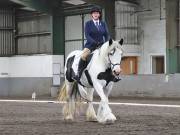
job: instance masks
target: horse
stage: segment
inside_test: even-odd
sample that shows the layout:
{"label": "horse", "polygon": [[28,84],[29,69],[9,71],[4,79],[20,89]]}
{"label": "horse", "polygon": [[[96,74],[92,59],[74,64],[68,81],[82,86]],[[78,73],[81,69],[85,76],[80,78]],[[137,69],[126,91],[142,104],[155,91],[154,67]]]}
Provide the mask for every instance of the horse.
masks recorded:
{"label": "horse", "polygon": [[[73,78],[77,72],[78,64],[82,51],[78,50],[71,52],[68,56],[66,60],[65,67],[65,83],[63,87],[60,92],[60,96],[64,98],[66,102],[63,108],[63,112],[64,118],[67,121],[73,121],[74,119],[74,115],[76,111],[76,107],[75,102],[78,98],[77,93],[84,99],[88,102],[88,107],[86,113],[86,117],[87,121],[96,121],[100,123],[106,124],[107,123],[114,123],[116,119],[115,115],[112,112],[108,104],[108,97],[112,89],[114,82],[118,82],[120,79],[121,68],[120,66],[123,53],[122,44],[123,46],[123,38],[119,41],[115,41],[111,39],[109,41],[105,42],[102,46],[98,48],[94,51],[91,54],[88,58],[87,62],[87,66],[85,70],[83,72],[80,81],[80,83],[74,82]],[[93,95],[95,89],[97,93],[100,97],[100,102],[98,110],[96,115],[93,105]]]}

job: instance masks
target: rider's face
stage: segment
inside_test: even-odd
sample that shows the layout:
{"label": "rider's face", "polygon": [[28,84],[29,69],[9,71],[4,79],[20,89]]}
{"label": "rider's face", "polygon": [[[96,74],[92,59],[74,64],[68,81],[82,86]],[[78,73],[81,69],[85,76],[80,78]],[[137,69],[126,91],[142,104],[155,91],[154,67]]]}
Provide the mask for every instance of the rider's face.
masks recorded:
{"label": "rider's face", "polygon": [[91,14],[93,19],[96,20],[98,20],[100,17],[100,13],[98,12],[94,12]]}

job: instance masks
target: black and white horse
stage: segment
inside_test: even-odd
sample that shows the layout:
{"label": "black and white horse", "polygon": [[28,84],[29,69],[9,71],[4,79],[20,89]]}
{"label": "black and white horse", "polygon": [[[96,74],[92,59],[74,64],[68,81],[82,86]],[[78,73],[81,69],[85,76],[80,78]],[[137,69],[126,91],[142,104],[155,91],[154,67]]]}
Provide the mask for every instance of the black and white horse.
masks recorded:
{"label": "black and white horse", "polygon": [[[79,91],[80,95],[88,101],[88,108],[86,114],[87,120],[90,121],[97,121],[100,123],[113,123],[116,119],[116,118],[112,112],[108,104],[108,97],[111,91],[114,82],[117,82],[121,71],[120,64],[123,52],[122,50],[123,38],[119,41],[115,41],[111,39],[105,43],[99,48],[94,51],[89,57],[88,60],[87,67],[84,71],[80,80],[81,84],[82,85],[78,84]],[[71,52],[68,56],[66,60],[65,69],[65,87],[66,87],[65,91],[67,97],[66,100],[67,101],[63,108],[64,119],[70,121],[74,119],[75,105],[76,96],[74,96],[76,92],[73,92],[74,83],[73,76],[77,73],[77,69],[79,60],[82,53],[82,51],[78,50]],[[93,98],[93,93],[95,89],[98,95],[99,95],[101,100],[99,106],[97,113],[97,116],[96,114],[92,104]]]}

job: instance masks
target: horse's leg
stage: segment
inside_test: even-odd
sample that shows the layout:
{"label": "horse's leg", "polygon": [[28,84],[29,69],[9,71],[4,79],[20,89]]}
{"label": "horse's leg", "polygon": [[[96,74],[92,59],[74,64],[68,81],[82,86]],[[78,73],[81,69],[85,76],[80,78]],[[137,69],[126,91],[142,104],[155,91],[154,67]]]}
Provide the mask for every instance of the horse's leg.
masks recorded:
{"label": "horse's leg", "polygon": [[108,98],[110,93],[113,87],[113,84],[115,83],[111,82],[104,88],[104,92],[108,100]]}
{"label": "horse's leg", "polygon": [[86,113],[86,117],[87,121],[97,121],[97,118],[93,105],[92,101],[93,103],[93,98],[94,88],[86,88],[87,90],[87,97],[89,101],[88,103],[88,107]]}
{"label": "horse's leg", "polygon": [[105,94],[102,86],[98,83],[93,83],[94,87],[96,90],[101,99],[101,100],[98,110],[97,116],[97,120],[101,123],[113,123],[115,121],[114,117],[112,117],[111,109],[110,108],[108,104],[108,99]]}
{"label": "horse's leg", "polygon": [[72,93],[73,83],[71,83],[66,80],[65,79],[66,86],[67,96],[67,100],[65,101],[67,101],[64,106],[63,108],[63,112],[64,118],[66,121],[73,121],[74,117],[75,106],[74,103],[75,105],[74,100],[72,96]]}
{"label": "horse's leg", "polygon": [[[114,83],[112,82],[110,83],[104,88],[104,92],[107,98],[107,100],[112,89]],[[111,117],[111,119],[115,121],[116,119],[116,118],[112,112],[111,110],[111,114],[110,112],[109,117]]]}

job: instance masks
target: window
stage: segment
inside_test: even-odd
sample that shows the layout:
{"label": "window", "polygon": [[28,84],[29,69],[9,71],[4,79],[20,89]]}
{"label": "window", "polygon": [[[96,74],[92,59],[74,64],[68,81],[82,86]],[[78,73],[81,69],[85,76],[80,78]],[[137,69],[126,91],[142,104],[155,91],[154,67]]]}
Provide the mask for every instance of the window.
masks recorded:
{"label": "window", "polygon": [[152,56],[152,74],[163,74],[165,70],[164,69],[164,56]]}

